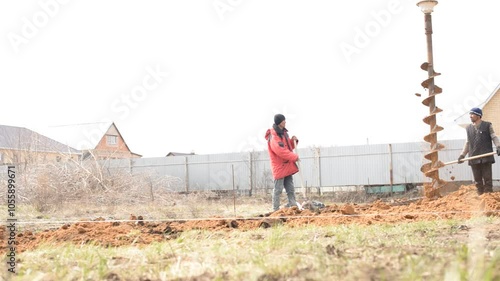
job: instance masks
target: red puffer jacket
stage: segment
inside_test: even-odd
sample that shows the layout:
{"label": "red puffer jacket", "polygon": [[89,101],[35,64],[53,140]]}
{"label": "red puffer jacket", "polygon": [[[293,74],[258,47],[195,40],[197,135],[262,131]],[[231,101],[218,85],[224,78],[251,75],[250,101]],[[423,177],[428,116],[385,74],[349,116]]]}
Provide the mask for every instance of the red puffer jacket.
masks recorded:
{"label": "red puffer jacket", "polygon": [[[275,124],[272,129],[268,129],[265,135],[265,137],[268,142],[268,149],[272,170],[273,177],[275,180],[283,178],[287,176],[292,175],[298,172],[298,168],[295,162],[298,160],[298,155],[293,152],[293,150],[295,147],[288,135],[286,127],[282,130],[278,127]],[[278,132],[281,133],[279,136]]]}

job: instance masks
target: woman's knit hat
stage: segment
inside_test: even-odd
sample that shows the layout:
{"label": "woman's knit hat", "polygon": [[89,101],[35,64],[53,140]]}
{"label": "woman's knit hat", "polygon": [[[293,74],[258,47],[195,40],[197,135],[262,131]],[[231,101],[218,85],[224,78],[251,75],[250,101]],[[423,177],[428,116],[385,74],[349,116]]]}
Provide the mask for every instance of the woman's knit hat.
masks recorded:
{"label": "woman's knit hat", "polygon": [[285,120],[285,116],[281,114],[276,114],[274,117],[274,124],[278,125],[283,121]]}

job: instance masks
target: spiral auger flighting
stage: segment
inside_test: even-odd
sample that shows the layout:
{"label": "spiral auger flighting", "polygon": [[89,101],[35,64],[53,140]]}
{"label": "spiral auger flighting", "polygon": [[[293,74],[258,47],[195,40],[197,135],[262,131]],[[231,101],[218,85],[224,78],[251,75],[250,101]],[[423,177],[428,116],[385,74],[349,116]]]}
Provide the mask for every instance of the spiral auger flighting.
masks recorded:
{"label": "spiral auger flighting", "polygon": [[[436,101],[435,96],[442,93],[442,89],[434,84],[434,78],[441,74],[434,71],[432,47],[432,29],[431,10],[424,11],[425,17],[425,31],[427,42],[427,51],[428,61],[423,63],[420,68],[428,73],[428,78],[421,83],[422,87],[428,90],[428,95],[422,102],[425,106],[429,107],[429,114],[422,120],[431,127],[428,135],[424,136],[424,140],[430,144],[430,151],[424,155],[424,158],[431,162],[422,165],[421,170],[427,178],[431,178],[431,183],[424,184],[424,192],[426,197],[433,197],[440,196],[439,189],[445,185],[445,181],[441,180],[439,176],[439,168],[444,166],[442,162],[439,161],[438,152],[444,148],[444,145],[438,143],[437,133],[443,130],[443,128],[437,124],[436,117],[443,110],[436,106]],[[437,4],[437,1],[427,1],[434,5]]]}
{"label": "spiral auger flighting", "polygon": [[422,102],[424,105],[429,107],[429,114],[423,119],[424,123],[428,124],[430,128],[430,132],[424,137],[424,141],[430,143],[430,151],[424,155],[424,158],[431,162],[422,165],[421,170],[425,176],[431,178],[431,184],[425,184],[424,189],[425,195],[428,197],[432,197],[439,196],[439,190],[445,183],[445,181],[441,180],[439,176],[439,168],[444,167],[443,163],[439,161],[438,152],[444,148],[444,146],[438,142],[437,133],[443,130],[443,127],[438,125],[436,115],[443,110],[436,106],[436,101],[435,96],[442,93],[442,89],[434,83],[434,78],[441,74],[434,71],[432,63],[425,62],[421,65],[421,69],[428,72],[428,78],[421,83],[422,87],[426,88],[429,94]]}

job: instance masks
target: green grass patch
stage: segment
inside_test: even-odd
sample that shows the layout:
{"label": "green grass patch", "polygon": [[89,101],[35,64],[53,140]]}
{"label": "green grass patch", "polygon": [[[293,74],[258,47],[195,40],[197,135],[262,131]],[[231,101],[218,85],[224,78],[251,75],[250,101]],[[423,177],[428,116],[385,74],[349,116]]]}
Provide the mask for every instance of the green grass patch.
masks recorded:
{"label": "green grass patch", "polygon": [[[487,280],[500,280],[500,242],[497,234],[500,229],[500,218],[479,218],[468,221],[433,221],[397,224],[362,226],[353,224],[322,227],[309,226],[298,228],[279,226],[249,231],[191,231],[182,233],[175,239],[140,247],[107,248],[94,245],[42,245],[35,250],[18,254],[17,275],[10,280],[260,280]],[[1,274],[6,276],[6,269]]]}

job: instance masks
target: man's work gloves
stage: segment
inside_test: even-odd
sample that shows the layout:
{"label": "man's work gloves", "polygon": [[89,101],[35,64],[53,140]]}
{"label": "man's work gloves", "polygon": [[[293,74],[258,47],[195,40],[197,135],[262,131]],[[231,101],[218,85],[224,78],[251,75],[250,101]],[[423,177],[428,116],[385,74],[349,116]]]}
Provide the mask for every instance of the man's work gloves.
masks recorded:
{"label": "man's work gloves", "polygon": [[[464,155],[460,155],[458,158],[458,164],[459,164],[463,163],[462,159],[466,158],[465,157]],[[497,148],[497,152],[498,154],[498,150]]]}
{"label": "man's work gloves", "polygon": [[[461,160],[465,158],[465,156],[464,155],[460,155],[458,158],[458,159],[457,163],[460,164],[464,162],[464,161]],[[500,156],[500,146],[497,146],[496,151],[497,155]]]}

